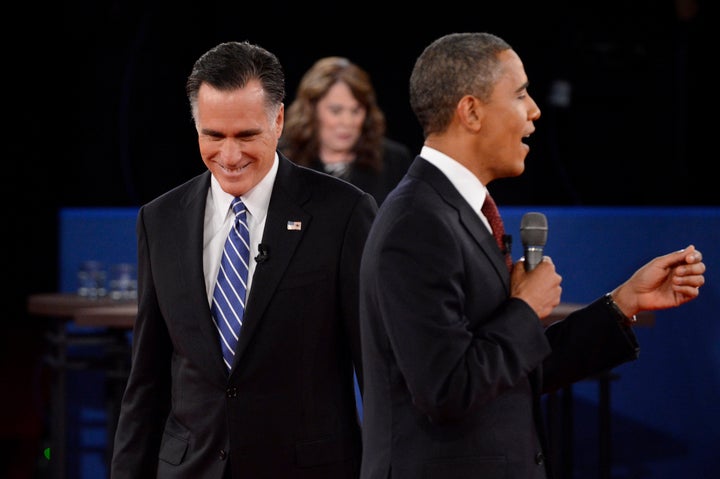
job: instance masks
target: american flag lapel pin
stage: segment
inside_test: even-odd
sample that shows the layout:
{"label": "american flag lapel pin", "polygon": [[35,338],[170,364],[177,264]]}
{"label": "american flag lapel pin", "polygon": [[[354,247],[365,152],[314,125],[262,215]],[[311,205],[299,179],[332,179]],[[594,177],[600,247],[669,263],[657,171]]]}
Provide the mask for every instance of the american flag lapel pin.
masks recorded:
{"label": "american flag lapel pin", "polygon": [[294,231],[300,231],[302,228],[302,222],[300,221],[288,221],[287,224],[287,230]]}

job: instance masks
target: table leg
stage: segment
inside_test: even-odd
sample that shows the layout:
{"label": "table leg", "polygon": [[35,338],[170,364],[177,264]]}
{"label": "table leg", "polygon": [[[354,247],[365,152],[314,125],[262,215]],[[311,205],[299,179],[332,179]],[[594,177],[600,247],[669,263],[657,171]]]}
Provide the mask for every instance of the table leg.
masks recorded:
{"label": "table leg", "polygon": [[66,479],[66,440],[67,406],[66,402],[67,392],[66,382],[67,348],[67,334],[64,321],[56,320],[49,339],[51,344],[51,351],[49,359],[49,363],[53,373],[51,403],[51,419],[50,468],[53,479]]}
{"label": "table leg", "polygon": [[563,460],[562,467],[562,477],[569,479],[573,478],[574,460],[574,451],[573,447],[574,441],[574,428],[573,385],[567,385],[562,392],[562,409],[563,413],[562,420],[562,431],[561,435],[562,441]]}
{"label": "table leg", "polygon": [[601,479],[611,479],[611,466],[612,460],[611,449],[612,445],[611,430],[611,419],[610,384],[614,376],[609,370],[600,375],[598,379],[599,383],[599,467]]}

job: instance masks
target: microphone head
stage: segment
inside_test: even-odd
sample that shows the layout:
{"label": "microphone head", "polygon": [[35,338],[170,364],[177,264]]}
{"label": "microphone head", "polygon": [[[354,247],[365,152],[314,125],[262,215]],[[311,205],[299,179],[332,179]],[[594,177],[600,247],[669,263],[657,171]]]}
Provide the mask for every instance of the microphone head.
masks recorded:
{"label": "microphone head", "polygon": [[547,234],[548,228],[546,216],[542,213],[536,212],[527,212],[522,218],[520,228],[521,241],[524,246],[544,246],[547,241]]}

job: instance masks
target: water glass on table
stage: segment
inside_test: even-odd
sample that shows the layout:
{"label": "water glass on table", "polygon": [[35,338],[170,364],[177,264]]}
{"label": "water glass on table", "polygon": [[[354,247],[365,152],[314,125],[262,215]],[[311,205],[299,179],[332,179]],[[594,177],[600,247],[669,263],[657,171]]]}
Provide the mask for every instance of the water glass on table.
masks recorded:
{"label": "water glass on table", "polygon": [[79,296],[90,299],[97,299],[107,296],[106,278],[107,274],[103,263],[95,260],[86,260],[81,263],[77,273],[77,278],[78,282],[77,293]]}
{"label": "water glass on table", "polygon": [[109,291],[111,299],[118,300],[129,300],[137,298],[137,282],[135,265],[130,263],[119,263],[111,266],[110,272]]}

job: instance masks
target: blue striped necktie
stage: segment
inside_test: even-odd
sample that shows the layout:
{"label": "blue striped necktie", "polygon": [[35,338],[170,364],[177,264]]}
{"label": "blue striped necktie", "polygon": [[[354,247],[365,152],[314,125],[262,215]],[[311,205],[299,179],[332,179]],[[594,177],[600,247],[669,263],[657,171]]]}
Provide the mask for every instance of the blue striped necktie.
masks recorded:
{"label": "blue striped necktie", "polygon": [[213,296],[212,309],[212,314],[219,332],[224,362],[229,372],[232,367],[237,343],[243,320],[245,304],[249,263],[249,233],[246,217],[246,209],[241,199],[237,197],[233,201],[231,206],[235,214],[234,224],[229,233],[224,248]]}

